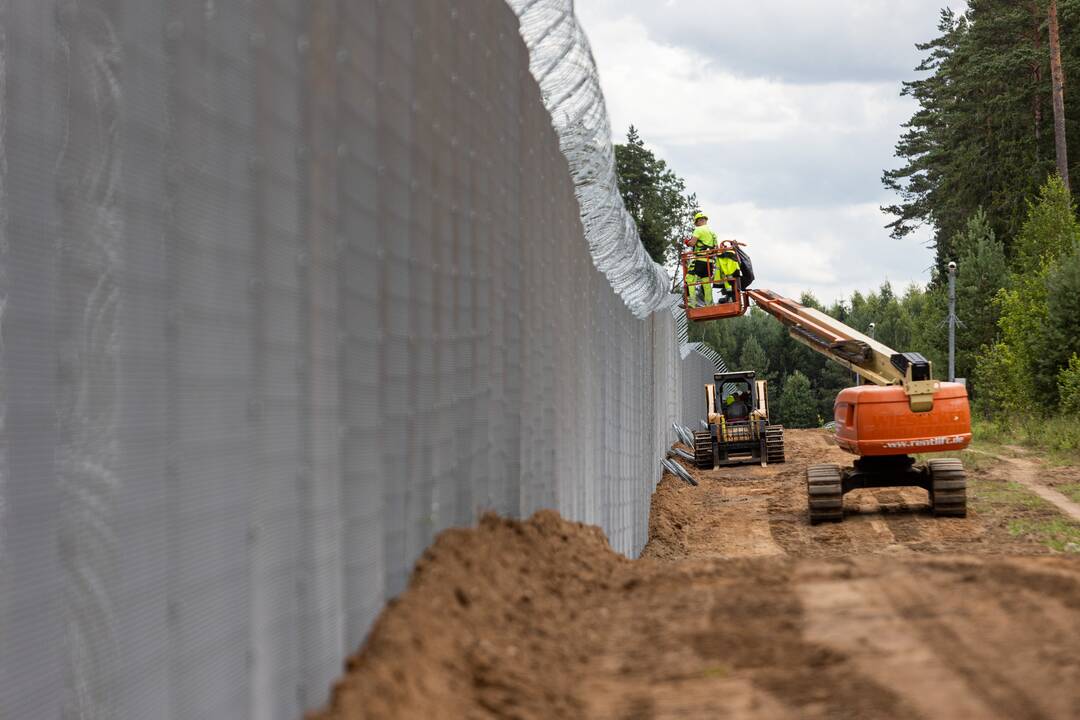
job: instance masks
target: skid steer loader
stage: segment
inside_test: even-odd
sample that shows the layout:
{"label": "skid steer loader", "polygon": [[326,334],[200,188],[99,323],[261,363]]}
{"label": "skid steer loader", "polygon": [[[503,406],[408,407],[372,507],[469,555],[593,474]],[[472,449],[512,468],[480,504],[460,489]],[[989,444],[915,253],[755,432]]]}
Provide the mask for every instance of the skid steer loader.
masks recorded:
{"label": "skid steer loader", "polygon": [[785,459],[783,426],[770,423],[767,381],[756,380],[754,371],[716,373],[713,384],[705,386],[708,423],[708,429],[694,433],[694,451],[695,465],[702,469],[712,469],[721,466],[759,463],[763,466],[772,463],[783,463]]}

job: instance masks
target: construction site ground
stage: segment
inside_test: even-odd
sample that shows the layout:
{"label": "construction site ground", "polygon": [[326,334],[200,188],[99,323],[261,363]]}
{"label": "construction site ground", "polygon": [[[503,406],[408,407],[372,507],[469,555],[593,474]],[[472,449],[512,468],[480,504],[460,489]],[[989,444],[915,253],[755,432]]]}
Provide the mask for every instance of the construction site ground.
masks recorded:
{"label": "construction site ground", "polygon": [[1080,468],[1044,466],[1036,457],[964,453],[969,470],[969,513],[967,519],[934,519],[924,490],[904,488],[856,491],[845,497],[846,521],[813,527],[807,522],[804,471],[811,462],[850,462],[822,430],[788,433],[788,463],[768,467],[750,466],[695,472],[698,488],[665,476],[653,499],[649,544],[634,562],[611,551],[600,531],[543,511],[524,523],[487,516],[476,529],[447,531],[420,559],[408,591],[387,606],[363,649],[352,658],[320,720],[368,718],[982,718],[1080,718],[1080,518],[1069,518],[1069,504],[1080,498]]}

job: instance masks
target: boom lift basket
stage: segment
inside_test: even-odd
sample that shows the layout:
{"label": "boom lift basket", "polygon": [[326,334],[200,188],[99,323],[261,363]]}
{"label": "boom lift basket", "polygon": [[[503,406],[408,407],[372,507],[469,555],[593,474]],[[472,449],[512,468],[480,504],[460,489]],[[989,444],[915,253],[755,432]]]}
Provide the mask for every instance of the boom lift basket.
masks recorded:
{"label": "boom lift basket", "polygon": [[[687,252],[681,255],[680,261],[684,279],[683,286],[683,298],[688,319],[697,322],[736,317],[745,314],[749,308],[749,299],[742,286],[742,278],[738,276],[715,278],[714,274],[719,257],[724,253],[734,253],[738,256],[738,245],[732,241],[722,241],[717,249],[704,253]],[[701,280],[692,283],[685,280],[691,273],[695,265],[706,270],[706,274],[692,273]],[[704,290],[706,286],[712,286],[713,303],[704,304]],[[732,285],[730,294],[725,289],[726,283]],[[700,304],[696,306],[691,302],[692,296]]]}

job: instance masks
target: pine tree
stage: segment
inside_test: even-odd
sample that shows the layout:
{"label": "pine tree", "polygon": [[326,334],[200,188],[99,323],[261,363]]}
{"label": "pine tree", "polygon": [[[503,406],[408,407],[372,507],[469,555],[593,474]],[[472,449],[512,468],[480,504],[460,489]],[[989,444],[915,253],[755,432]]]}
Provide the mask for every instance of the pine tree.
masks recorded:
{"label": "pine tree", "polygon": [[646,147],[636,128],[632,124],[628,131],[626,144],[615,144],[616,171],[619,189],[626,209],[635,221],[643,246],[655,262],[662,264],[675,257],[679,240],[691,233],[692,216],[697,207],[696,196],[686,192],[685,182],[667,167],[667,163]]}
{"label": "pine tree", "polygon": [[788,427],[795,428],[808,428],[818,426],[819,415],[816,401],[812,392],[809,379],[801,372],[796,370],[786,379],[780,398],[780,417],[783,424]]}
{"label": "pine tree", "polygon": [[743,345],[739,357],[738,366],[738,370],[753,371],[762,379],[765,379],[768,371],[769,363],[768,359],[760,343],[752,334]]}
{"label": "pine tree", "polygon": [[997,239],[984,211],[980,210],[969,220],[966,229],[954,238],[952,243],[958,264],[956,287],[956,310],[961,323],[957,330],[956,372],[958,377],[972,378],[975,368],[977,355],[983,348],[992,344],[997,334],[999,313],[993,299],[1009,279],[1009,268],[1002,243]]}
{"label": "pine tree", "polygon": [[911,97],[919,104],[919,108],[910,120],[902,126],[905,130],[896,146],[895,155],[907,163],[899,169],[885,171],[881,182],[900,196],[900,203],[881,209],[897,218],[888,225],[894,238],[904,238],[924,224],[942,222],[937,216],[942,213],[941,183],[948,150],[946,141],[947,127],[945,119],[952,102],[952,59],[966,31],[966,18],[958,18],[952,10],[944,8],[941,12],[938,28],[940,37],[916,47],[928,55],[916,68],[916,72],[931,74],[927,77],[903,83],[901,95]]}
{"label": "pine tree", "polygon": [[[1055,169],[1054,136],[1047,129],[1052,94],[1045,1],[1019,3],[1014,0],[972,0],[962,17],[944,10],[939,27],[940,37],[918,47],[929,55],[917,70],[930,76],[905,84],[903,92],[920,103],[895,149],[904,166],[884,173],[883,184],[899,194],[900,202],[883,209],[897,218],[890,226],[895,237],[904,237],[921,225],[930,224],[935,230],[938,278],[944,277],[944,265],[957,254],[951,245],[976,209],[983,206],[990,226],[1011,257],[1011,243],[1027,217],[1027,202]],[[1077,11],[1076,0],[1062,0],[1062,15],[1067,19]],[[1066,69],[1079,58],[1063,58]],[[1065,47],[1075,36],[1064,36]],[[1076,127],[1075,116],[1065,127]]]}

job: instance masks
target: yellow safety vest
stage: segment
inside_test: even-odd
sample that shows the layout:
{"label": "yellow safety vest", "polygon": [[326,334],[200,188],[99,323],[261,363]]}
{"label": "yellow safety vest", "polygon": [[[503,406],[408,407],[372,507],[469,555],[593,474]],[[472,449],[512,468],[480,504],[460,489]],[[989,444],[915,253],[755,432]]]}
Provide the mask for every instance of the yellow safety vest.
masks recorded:
{"label": "yellow safety vest", "polygon": [[705,253],[716,249],[718,245],[718,240],[716,234],[706,225],[694,228],[693,236],[696,242],[693,249],[695,253]]}

